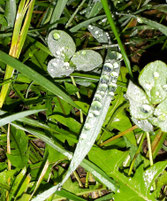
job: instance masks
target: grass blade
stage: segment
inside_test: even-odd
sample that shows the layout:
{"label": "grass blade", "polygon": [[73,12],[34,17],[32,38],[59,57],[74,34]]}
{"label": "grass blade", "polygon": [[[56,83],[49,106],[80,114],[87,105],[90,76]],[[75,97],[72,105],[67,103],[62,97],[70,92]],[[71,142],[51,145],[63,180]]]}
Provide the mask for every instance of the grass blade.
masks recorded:
{"label": "grass blade", "polygon": [[7,19],[8,23],[8,27],[13,27],[14,25],[15,18],[16,14],[16,0],[10,0],[6,1],[6,4],[5,15]]}
{"label": "grass blade", "polygon": [[58,96],[73,106],[77,108],[79,108],[78,107],[69,96],[64,93],[63,91],[50,81],[46,78],[34,70],[22,63],[5,53],[6,52],[0,51],[0,61],[4,62],[4,63],[9,65],[16,69],[20,72],[25,76],[34,81],[52,93]]}
{"label": "grass blade", "polygon": [[123,45],[119,36],[118,32],[111,14],[111,12],[109,8],[107,0],[101,0],[101,1],[103,5],[103,7],[109,22],[112,30],[114,34],[120,48],[125,64],[128,70],[130,75],[131,75],[132,78],[133,76],[131,68],[130,63],[130,62],[127,55]]}
{"label": "grass blade", "polygon": [[55,25],[54,23],[58,20],[59,20],[62,13],[64,9],[64,8],[66,5],[68,1],[69,0],[58,0],[55,8],[52,15],[50,22],[50,24],[54,24],[50,29],[58,27],[57,26],[57,22]]}
{"label": "grass blade", "polygon": [[[9,54],[10,55],[16,58],[19,58],[21,51],[25,41],[30,23],[34,6],[35,0],[32,0],[30,3],[30,0],[27,0],[25,4],[25,0],[22,0],[19,5],[19,6],[16,18],[13,34],[11,46]],[[6,83],[8,84],[3,85],[1,90],[0,97],[0,108],[2,108],[4,102],[10,86],[10,83]],[[5,74],[4,79],[5,80],[9,79],[13,76],[14,70],[10,65],[7,65]],[[21,28],[24,18],[27,10],[28,8],[28,10],[23,26],[22,30]],[[29,5],[27,8],[27,4],[29,3]]]}
{"label": "grass blade", "polygon": [[[95,94],[84,125],[80,135],[79,141],[76,148],[72,159],[70,165],[64,178],[59,184],[51,188],[45,192],[36,197],[40,197],[42,199],[43,196],[46,195],[48,196],[47,198],[53,194],[54,192],[58,191],[80,164],[88,153],[93,145],[100,131],[106,116],[110,103],[114,96],[114,92],[112,91],[115,91],[117,86],[116,86],[115,82],[116,82],[119,74],[121,53],[120,55],[118,52],[112,51],[108,51],[107,57],[104,66],[102,73],[97,90]],[[115,186],[116,185],[111,182],[110,187],[112,190],[116,190]],[[103,92],[102,87],[106,81],[109,85],[105,84],[105,89]],[[97,102],[97,97],[100,97]],[[105,178],[103,178],[105,182],[106,184]],[[36,199],[33,200],[36,201]],[[108,87],[111,86],[113,87]]]}
{"label": "grass blade", "polygon": [[78,25],[75,26],[70,29],[70,32],[76,32],[80,29],[84,27],[86,27],[90,24],[104,18],[105,16],[106,15],[101,15],[90,19],[78,24]]}
{"label": "grass blade", "polygon": [[3,126],[9,123],[11,123],[11,122],[24,117],[27,116],[40,112],[45,110],[41,109],[39,110],[32,110],[21,112],[14,114],[8,116],[0,119],[0,126]]}
{"label": "grass blade", "polygon": [[[85,159],[81,162],[81,166],[86,169],[86,170],[90,172],[96,177],[110,189],[113,191],[116,191],[118,187],[117,186],[115,182],[103,171],[98,167],[89,161]],[[59,146],[61,145],[56,145],[55,142],[43,133],[31,128],[26,127],[26,128],[19,124],[13,123],[11,123],[11,125],[28,133],[30,133],[38,138],[39,138],[47,144],[54,148],[56,150],[61,153],[69,159],[73,158],[72,157],[72,153],[71,153],[67,151],[62,147]],[[48,197],[52,194],[48,195],[47,193]],[[39,200],[42,201],[42,200],[43,199]],[[42,193],[41,195],[43,195]],[[56,187],[57,189],[57,186]]]}

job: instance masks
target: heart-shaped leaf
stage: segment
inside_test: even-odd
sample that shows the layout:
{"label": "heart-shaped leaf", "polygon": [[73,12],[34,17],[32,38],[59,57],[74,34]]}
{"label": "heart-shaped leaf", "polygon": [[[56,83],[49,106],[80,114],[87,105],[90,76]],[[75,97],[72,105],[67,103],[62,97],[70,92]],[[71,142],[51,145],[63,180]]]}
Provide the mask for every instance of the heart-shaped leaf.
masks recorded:
{"label": "heart-shaped leaf", "polygon": [[128,87],[126,95],[130,102],[130,112],[133,117],[137,119],[146,119],[150,116],[152,115],[154,107],[150,105],[150,104],[143,90],[141,89],[130,81]]}
{"label": "heart-shaped leaf", "polygon": [[90,71],[101,65],[103,60],[102,59],[101,55],[98,53],[92,50],[81,50],[77,52],[76,52],[72,58],[71,61],[74,66],[75,66],[78,71]]}
{"label": "heart-shaped leaf", "polygon": [[54,30],[50,32],[48,36],[48,44],[49,48],[53,55],[57,58],[62,58],[68,61],[74,54],[76,50],[76,46],[73,40],[70,35],[63,31],[59,30]]}
{"label": "heart-shaped leaf", "polygon": [[74,68],[72,68],[68,62],[64,62],[63,58],[56,58],[54,59],[53,59],[49,61],[47,69],[49,74],[50,74],[50,76],[54,78],[57,77],[67,76],[71,74],[74,70]]}
{"label": "heart-shaped leaf", "polygon": [[166,64],[161,61],[156,61],[150,63],[144,68],[140,74],[139,78],[139,82],[147,94],[152,104],[157,104],[163,101],[167,96],[167,68]]}

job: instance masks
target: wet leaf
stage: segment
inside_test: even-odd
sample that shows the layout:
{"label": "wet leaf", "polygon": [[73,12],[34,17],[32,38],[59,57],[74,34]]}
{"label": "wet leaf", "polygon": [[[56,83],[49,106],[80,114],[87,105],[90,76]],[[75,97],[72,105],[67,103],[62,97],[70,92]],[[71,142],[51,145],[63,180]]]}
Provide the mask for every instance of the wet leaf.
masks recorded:
{"label": "wet leaf", "polygon": [[166,64],[161,61],[154,61],[156,62],[152,62],[145,66],[143,70],[141,72],[139,78],[139,82],[140,84],[143,88],[148,96],[149,99],[152,104],[157,104],[163,101],[167,96],[167,68]]}
{"label": "wet leaf", "polygon": [[133,117],[137,119],[146,119],[150,116],[152,115],[154,107],[153,109],[153,107],[149,102],[143,90],[141,89],[130,81],[128,87],[126,95],[130,102],[130,112]]}
{"label": "wet leaf", "polygon": [[71,61],[78,71],[90,71],[96,68],[101,65],[103,60],[102,59],[102,58],[100,54],[92,50],[81,50],[77,52],[76,52],[72,58]]}
{"label": "wet leaf", "polygon": [[50,76],[54,78],[57,77],[68,76],[74,71],[74,67],[73,69],[68,62],[64,62],[63,58],[57,58],[53,59],[49,61],[47,69],[49,74],[50,74]]}
{"label": "wet leaf", "polygon": [[152,123],[153,124],[156,126],[160,127],[162,131],[167,132],[167,99],[166,99],[156,107],[154,113],[154,117],[150,118],[150,120]]}
{"label": "wet leaf", "polygon": [[48,44],[49,48],[52,53],[56,58],[60,58],[68,60],[74,55],[76,48],[75,44],[71,36],[65,32],[60,30],[54,30],[50,32],[48,38]]}
{"label": "wet leaf", "polygon": [[93,37],[100,43],[108,43],[109,42],[109,38],[106,32],[103,31],[103,30],[96,26],[90,25],[88,27],[89,32],[93,35]]}

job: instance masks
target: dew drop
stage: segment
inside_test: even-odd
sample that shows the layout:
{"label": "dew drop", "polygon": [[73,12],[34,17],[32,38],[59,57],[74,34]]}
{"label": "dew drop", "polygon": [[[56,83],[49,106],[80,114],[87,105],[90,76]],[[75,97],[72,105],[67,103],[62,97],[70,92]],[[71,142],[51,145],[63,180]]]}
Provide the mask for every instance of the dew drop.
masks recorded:
{"label": "dew drop", "polygon": [[159,73],[158,72],[154,72],[153,74],[154,78],[158,78],[159,77]]}
{"label": "dew drop", "polygon": [[141,108],[140,108],[143,113],[149,113],[152,109],[150,105],[146,104],[144,104],[144,106],[143,104]]}
{"label": "dew drop", "polygon": [[115,83],[110,83],[109,86],[109,91],[115,92],[114,91],[116,90],[117,86],[117,84]]}
{"label": "dew drop", "polygon": [[85,123],[84,128],[86,130],[90,130],[91,129],[91,125],[89,123]]}
{"label": "dew drop", "polygon": [[81,53],[82,55],[86,55],[86,51],[84,49]]}
{"label": "dew drop", "polygon": [[94,117],[93,113],[89,113],[89,117],[92,118]]}
{"label": "dew drop", "polygon": [[137,22],[142,23],[143,23],[143,20],[141,18],[137,17]]}
{"label": "dew drop", "polygon": [[162,86],[165,91],[167,91],[167,84],[166,84]]}
{"label": "dew drop", "polygon": [[107,90],[108,86],[107,84],[100,84],[99,89],[101,90],[99,91],[104,91],[105,92]]}
{"label": "dew drop", "polygon": [[145,87],[147,90],[151,90],[152,86],[151,84],[147,83],[146,82]]}
{"label": "dew drop", "polygon": [[116,62],[113,64],[114,68],[119,68],[119,64]]}
{"label": "dew drop", "polygon": [[96,110],[94,111],[93,112],[95,116],[99,116],[100,114],[100,112]]}
{"label": "dew drop", "polygon": [[110,63],[105,63],[104,65],[104,69],[103,67],[104,71],[109,72],[113,69],[113,65]]}
{"label": "dew drop", "polygon": [[114,92],[112,91],[110,91],[109,94],[111,97],[114,97]]}
{"label": "dew drop", "polygon": [[95,100],[100,102],[102,98],[103,97],[99,94],[96,94],[95,96]]}
{"label": "dew drop", "polygon": [[109,81],[109,77],[107,75],[103,75],[100,80],[101,83],[107,84]]}
{"label": "dew drop", "polygon": [[164,122],[166,119],[165,115],[163,114],[159,116],[158,119],[159,121]]}
{"label": "dew drop", "polygon": [[102,105],[99,101],[93,101],[92,105],[92,109],[95,110],[99,111],[101,109]]}
{"label": "dew drop", "polygon": [[53,37],[55,40],[59,40],[60,38],[60,36],[58,32],[54,32],[56,33],[53,33]]}
{"label": "dew drop", "polygon": [[118,78],[116,77],[118,77],[118,73],[114,71],[110,74],[112,77]]}

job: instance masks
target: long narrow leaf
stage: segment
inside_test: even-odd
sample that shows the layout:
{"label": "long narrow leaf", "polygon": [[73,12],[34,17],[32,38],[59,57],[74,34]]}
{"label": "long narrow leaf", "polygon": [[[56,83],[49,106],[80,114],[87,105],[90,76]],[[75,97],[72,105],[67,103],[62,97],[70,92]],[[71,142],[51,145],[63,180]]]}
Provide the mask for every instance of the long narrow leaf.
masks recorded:
{"label": "long narrow leaf", "polygon": [[39,109],[41,110],[32,110],[21,112],[14,114],[8,116],[0,119],[0,126],[3,126],[7,124],[12,122],[13,121],[17,120],[26,116],[27,116],[40,112],[45,110],[43,109]]}
{"label": "long narrow leaf", "polygon": [[77,108],[79,108],[78,107],[67,94],[66,94],[59,88],[54,84],[46,78],[34,70],[22,63],[10,56],[4,52],[0,50],[0,61],[4,62],[4,63],[9,65],[16,69],[23,74],[23,75],[36,82],[43,87],[54,94],[58,96],[73,106]]}
{"label": "long narrow leaf", "polygon": [[[92,103],[87,116],[84,126],[80,135],[79,141],[76,148],[71,162],[68,170],[63,180],[57,185],[49,189],[43,193],[37,196],[33,201],[38,201],[40,197],[41,201],[42,201],[49,197],[55,192],[61,188],[61,187],[80,164],[88,153],[93,145],[100,131],[109,107],[110,103],[114,96],[114,92],[116,89],[116,82],[119,74],[121,53],[120,55],[118,52],[114,52],[109,51],[104,65],[102,74],[100,79],[99,84]],[[116,190],[115,185],[115,184],[109,182],[110,184],[110,188],[115,191]],[[45,199],[43,199],[43,198],[45,194]]]}

